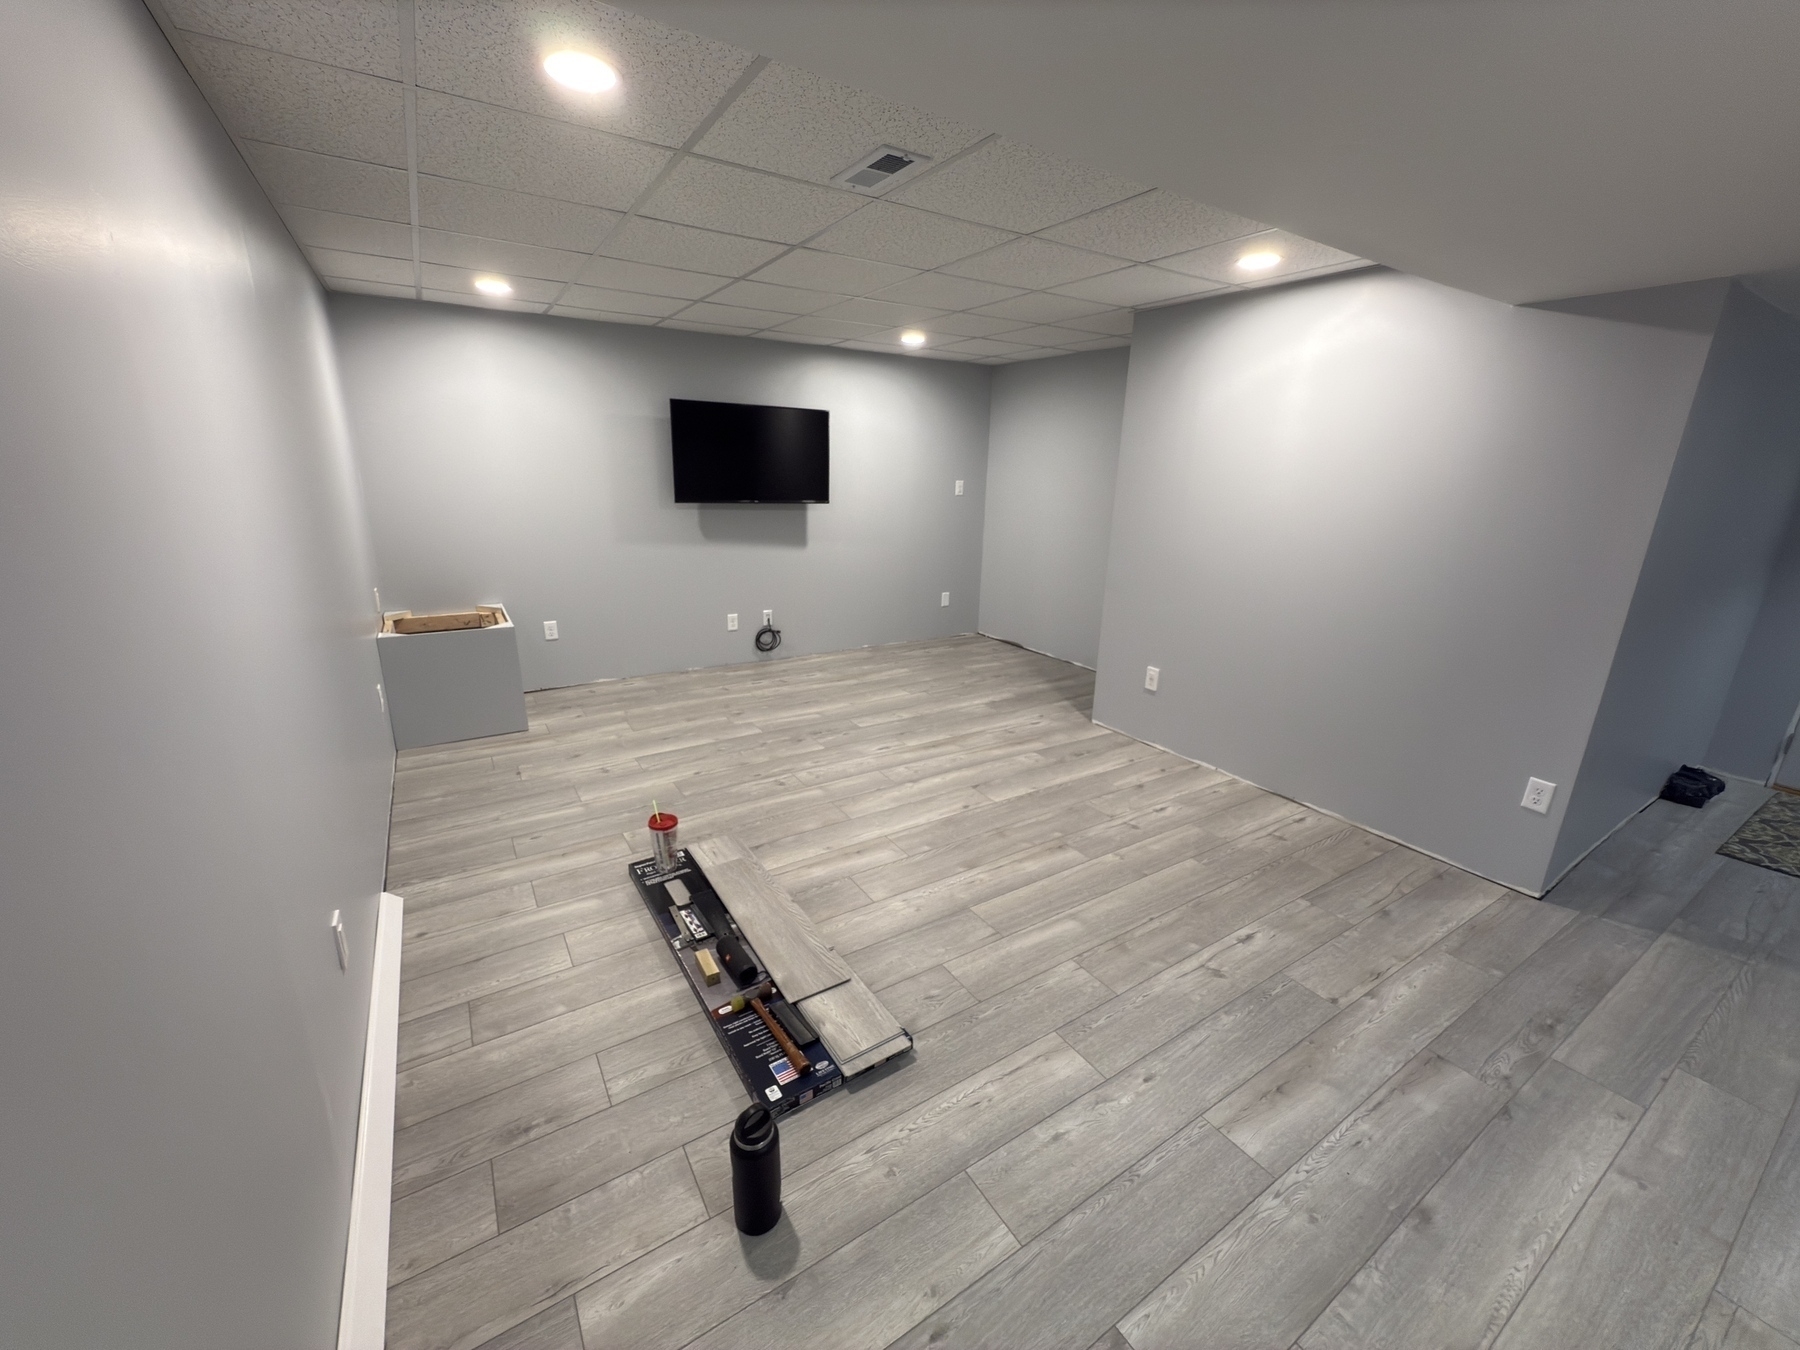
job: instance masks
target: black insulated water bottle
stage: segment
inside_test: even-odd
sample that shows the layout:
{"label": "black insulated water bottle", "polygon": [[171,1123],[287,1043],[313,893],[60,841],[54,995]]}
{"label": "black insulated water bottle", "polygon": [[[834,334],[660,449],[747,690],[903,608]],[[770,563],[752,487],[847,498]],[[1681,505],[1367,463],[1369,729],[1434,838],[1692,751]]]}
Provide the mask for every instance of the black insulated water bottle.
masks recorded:
{"label": "black insulated water bottle", "polygon": [[781,1174],[778,1130],[774,1118],[765,1107],[754,1105],[744,1110],[738,1117],[730,1141],[735,1223],[740,1232],[752,1236],[766,1233],[776,1225],[781,1215]]}

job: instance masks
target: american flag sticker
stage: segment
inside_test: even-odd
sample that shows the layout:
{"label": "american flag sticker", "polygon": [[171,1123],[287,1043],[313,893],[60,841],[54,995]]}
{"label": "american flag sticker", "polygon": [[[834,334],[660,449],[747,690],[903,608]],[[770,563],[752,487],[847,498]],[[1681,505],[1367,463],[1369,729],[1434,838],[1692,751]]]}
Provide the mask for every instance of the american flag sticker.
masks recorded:
{"label": "american flag sticker", "polygon": [[773,1061],[770,1066],[777,1082],[781,1084],[786,1084],[796,1080],[800,1075],[792,1066],[787,1058],[783,1057]]}

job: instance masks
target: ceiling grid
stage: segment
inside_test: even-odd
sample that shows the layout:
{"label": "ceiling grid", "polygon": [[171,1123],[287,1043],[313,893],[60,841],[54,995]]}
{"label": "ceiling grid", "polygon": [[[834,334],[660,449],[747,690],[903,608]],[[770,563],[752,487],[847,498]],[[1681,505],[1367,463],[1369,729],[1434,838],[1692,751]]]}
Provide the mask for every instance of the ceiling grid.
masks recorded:
{"label": "ceiling grid", "polygon": [[[151,8],[328,289],[892,352],[909,329],[926,335],[918,355],[991,364],[1127,344],[1134,309],[1368,265],[1361,258],[1024,145],[591,0],[395,0],[391,6],[333,0],[155,0]],[[873,195],[851,192],[830,180],[881,144],[930,158],[928,167]],[[540,68],[549,52],[568,49],[603,57],[620,73],[614,94],[582,97],[553,85]],[[476,293],[476,280],[512,287],[499,298]],[[1267,267],[1251,273],[1240,260],[1260,252]]]}

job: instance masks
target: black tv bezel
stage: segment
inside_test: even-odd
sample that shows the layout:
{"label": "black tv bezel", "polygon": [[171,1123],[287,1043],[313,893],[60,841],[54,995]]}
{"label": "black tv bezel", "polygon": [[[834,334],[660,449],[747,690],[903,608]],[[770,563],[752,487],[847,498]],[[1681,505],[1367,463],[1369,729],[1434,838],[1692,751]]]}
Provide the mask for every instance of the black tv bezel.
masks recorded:
{"label": "black tv bezel", "polygon": [[[692,506],[735,505],[760,505],[781,506],[830,504],[831,457],[829,409],[800,407],[792,405],[753,404],[731,401],[670,397],[670,450],[675,504]],[[675,463],[679,453],[675,443],[675,409],[678,404],[741,409],[770,410],[815,414],[824,420],[824,474],[826,493],[821,497],[682,497],[680,475]]]}

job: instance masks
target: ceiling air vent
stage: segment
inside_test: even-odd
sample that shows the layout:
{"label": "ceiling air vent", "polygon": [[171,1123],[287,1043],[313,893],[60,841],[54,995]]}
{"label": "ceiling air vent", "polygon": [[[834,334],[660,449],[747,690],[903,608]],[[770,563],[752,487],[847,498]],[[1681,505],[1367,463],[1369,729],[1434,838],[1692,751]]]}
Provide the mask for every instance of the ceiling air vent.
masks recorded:
{"label": "ceiling air vent", "polygon": [[830,181],[866,194],[878,195],[896,183],[919,173],[931,162],[929,157],[884,145],[864,156]]}

